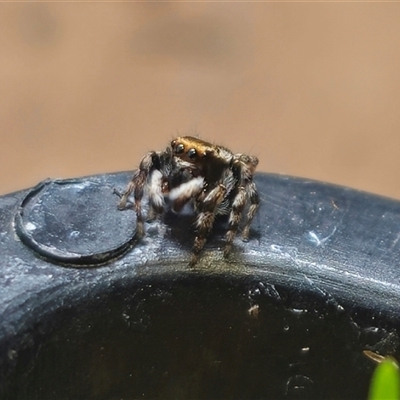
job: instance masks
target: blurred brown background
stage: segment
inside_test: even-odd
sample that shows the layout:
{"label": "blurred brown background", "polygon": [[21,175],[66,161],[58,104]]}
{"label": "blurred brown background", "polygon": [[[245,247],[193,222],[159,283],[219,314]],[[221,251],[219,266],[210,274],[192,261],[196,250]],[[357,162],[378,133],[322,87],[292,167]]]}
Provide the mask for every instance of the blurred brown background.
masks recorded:
{"label": "blurred brown background", "polygon": [[69,177],[133,169],[148,150],[161,149],[176,135],[197,134],[203,138],[227,146],[237,152],[247,152],[260,157],[259,170],[312,178],[400,198],[400,3],[182,3],[178,2],[102,3],[0,3],[0,194],[32,186],[44,178]]}

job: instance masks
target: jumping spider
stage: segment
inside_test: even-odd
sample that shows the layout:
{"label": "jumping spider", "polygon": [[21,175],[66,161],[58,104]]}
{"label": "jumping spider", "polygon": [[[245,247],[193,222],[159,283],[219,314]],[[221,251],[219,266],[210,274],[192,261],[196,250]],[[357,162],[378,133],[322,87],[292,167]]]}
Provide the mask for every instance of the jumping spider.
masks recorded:
{"label": "jumping spider", "polygon": [[234,154],[226,148],[212,144],[191,136],[175,138],[164,151],[151,151],[145,155],[122,196],[119,208],[124,209],[132,192],[134,193],[134,202],[137,218],[137,235],[140,239],[144,234],[144,218],[142,212],[142,198],[146,189],[148,193],[149,213],[148,218],[153,218],[164,211],[166,199],[174,211],[179,212],[187,203],[191,202],[197,215],[196,225],[197,229],[197,235],[194,242],[190,266],[195,264],[213,226],[216,215],[229,214],[229,226],[226,236],[225,257],[229,254],[230,250],[247,202],[251,202],[247,214],[247,221],[242,232],[243,241],[248,239],[250,226],[259,206],[259,196],[252,178],[259,160],[255,157],[239,153]]}

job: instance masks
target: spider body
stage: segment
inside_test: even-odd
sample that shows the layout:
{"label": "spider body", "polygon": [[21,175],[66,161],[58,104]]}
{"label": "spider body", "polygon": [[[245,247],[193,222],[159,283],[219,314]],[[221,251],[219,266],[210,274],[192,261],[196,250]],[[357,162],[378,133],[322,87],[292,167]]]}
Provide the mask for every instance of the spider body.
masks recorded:
{"label": "spider body", "polygon": [[130,195],[134,193],[134,202],[137,218],[137,235],[140,239],[144,234],[144,219],[142,211],[142,199],[146,189],[148,193],[149,211],[148,218],[151,219],[163,212],[167,202],[174,211],[179,212],[187,203],[191,203],[197,215],[196,225],[197,233],[194,243],[192,256],[190,264],[195,264],[211,230],[217,215],[229,214],[229,224],[226,236],[225,257],[229,253],[247,202],[249,204],[246,223],[242,231],[243,240],[247,240],[250,226],[259,206],[259,196],[252,178],[259,160],[255,157],[239,153],[235,154],[226,148],[212,144],[195,137],[186,136],[175,138],[164,151],[151,151],[145,155],[122,196],[119,208],[124,209]]}

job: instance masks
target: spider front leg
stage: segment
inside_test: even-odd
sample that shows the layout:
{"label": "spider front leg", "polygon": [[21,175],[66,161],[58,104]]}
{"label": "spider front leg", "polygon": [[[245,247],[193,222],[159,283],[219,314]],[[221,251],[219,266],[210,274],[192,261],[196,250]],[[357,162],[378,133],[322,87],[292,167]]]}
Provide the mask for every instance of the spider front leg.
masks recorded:
{"label": "spider front leg", "polygon": [[[137,225],[136,232],[138,239],[144,236],[144,220],[142,212],[142,200],[146,184],[150,173],[153,168],[155,163],[160,164],[160,155],[156,152],[150,152],[144,156],[137,171],[135,171],[133,176],[124,193],[119,204],[119,209],[124,209],[132,192],[134,192],[134,202],[137,219]],[[161,171],[158,171],[158,175],[156,177],[160,175]]]}
{"label": "spider front leg", "polygon": [[215,212],[219,204],[224,200],[226,192],[225,186],[221,184],[218,185],[208,193],[202,202],[199,202],[199,206],[200,212],[197,218],[196,224],[197,228],[197,235],[194,242],[190,264],[191,267],[196,264],[198,260],[199,253],[203,248],[207,240],[207,238],[214,224],[215,216]]}

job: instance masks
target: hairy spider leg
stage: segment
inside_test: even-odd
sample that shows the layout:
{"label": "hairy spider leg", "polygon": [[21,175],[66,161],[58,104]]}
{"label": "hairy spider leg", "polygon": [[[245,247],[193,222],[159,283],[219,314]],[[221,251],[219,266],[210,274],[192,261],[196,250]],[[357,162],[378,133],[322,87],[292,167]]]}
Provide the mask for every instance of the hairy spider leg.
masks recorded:
{"label": "hairy spider leg", "polygon": [[243,241],[247,241],[249,236],[250,226],[254,217],[256,214],[259,207],[260,200],[259,195],[254,182],[249,182],[248,185],[248,194],[250,201],[250,206],[247,215],[247,220],[242,232],[242,239]]}
{"label": "hairy spider leg", "polygon": [[247,194],[250,201],[250,206],[247,215],[247,220],[242,232],[242,240],[247,241],[249,236],[250,226],[254,217],[256,214],[259,207],[260,201],[259,195],[255,184],[253,180],[254,173],[259,161],[257,157],[251,156],[244,156],[244,160],[243,160],[245,167],[244,169],[245,181],[247,188]]}
{"label": "hairy spider leg", "polygon": [[236,235],[237,230],[242,217],[242,215],[246,202],[247,198],[246,191],[244,186],[240,186],[238,189],[238,192],[233,200],[232,207],[229,218],[229,226],[228,230],[226,234],[226,242],[224,252],[224,256],[227,257],[230,252],[232,247],[232,243]]}
{"label": "hairy spider leg", "polygon": [[259,197],[254,183],[252,180],[252,176],[259,160],[255,157],[251,157],[243,154],[239,154],[235,156],[234,163],[239,172],[239,180],[238,191],[233,200],[231,208],[232,207],[229,218],[229,227],[226,236],[226,243],[224,251],[224,256],[227,257],[231,250],[233,241],[236,235],[240,222],[242,218],[244,209],[249,197],[251,204],[248,212],[246,224],[243,230],[242,235],[243,240],[247,242],[250,226],[258,208],[259,202]]}
{"label": "hairy spider leg", "polygon": [[136,233],[139,238],[144,237],[144,220],[142,212],[142,206],[141,204],[144,192],[144,189],[148,179],[150,173],[154,166],[155,162],[159,164],[160,159],[160,155],[156,152],[153,151],[146,154],[140,162],[139,169],[135,171],[131,181],[130,182],[120,201],[119,208],[122,209],[126,208],[126,204],[131,193],[134,192],[135,208],[137,219],[137,224]]}
{"label": "hairy spider leg", "polygon": [[208,192],[203,200],[197,202],[199,210],[199,214],[196,221],[197,231],[197,235],[194,242],[190,264],[190,266],[194,266],[197,262],[199,253],[203,248],[207,240],[207,238],[214,224],[215,216],[218,207],[225,198],[226,190],[225,185],[219,184]]}

